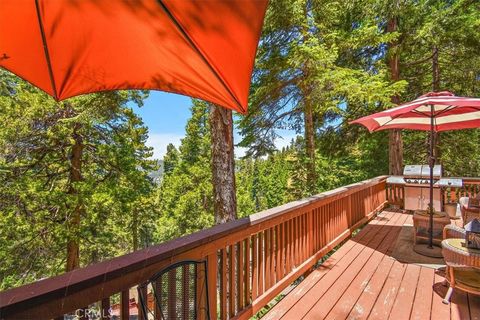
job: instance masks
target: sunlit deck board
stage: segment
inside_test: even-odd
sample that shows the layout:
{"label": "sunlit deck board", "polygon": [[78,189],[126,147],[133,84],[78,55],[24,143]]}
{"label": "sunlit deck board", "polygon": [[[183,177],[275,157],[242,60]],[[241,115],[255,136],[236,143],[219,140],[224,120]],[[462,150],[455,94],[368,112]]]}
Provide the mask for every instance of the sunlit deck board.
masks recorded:
{"label": "sunlit deck board", "polygon": [[308,276],[268,313],[263,319],[464,319],[480,319],[480,297],[456,291],[452,298],[452,302],[449,306],[442,303],[442,299],[447,289],[442,283],[443,277],[432,269],[417,265],[400,263],[390,256],[403,223],[412,224],[411,216],[400,212],[384,211],[353,238],[349,240],[322,265]]}

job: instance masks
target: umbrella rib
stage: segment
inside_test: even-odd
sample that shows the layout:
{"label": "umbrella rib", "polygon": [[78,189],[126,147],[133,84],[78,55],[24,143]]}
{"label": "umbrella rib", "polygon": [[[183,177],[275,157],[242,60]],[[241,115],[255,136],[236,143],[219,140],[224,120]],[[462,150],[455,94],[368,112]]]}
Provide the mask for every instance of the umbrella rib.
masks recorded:
{"label": "umbrella rib", "polygon": [[403,114],[399,114],[399,115],[391,117],[392,118],[383,124],[384,125],[379,126],[379,128],[383,127],[387,125],[392,121],[396,119],[401,117],[402,115]]}
{"label": "umbrella rib", "polygon": [[186,31],[170,11],[163,1],[164,0],[158,0],[158,2],[164,11],[167,15],[184,37],[190,45],[203,61],[214,75],[220,82],[230,95],[243,113],[246,111],[238,100],[218,73],[208,61],[207,59],[193,41]]}
{"label": "umbrella rib", "polygon": [[48,47],[45,32],[40,13],[40,10],[38,0],[35,0],[36,11],[37,15],[38,22],[41,34],[44,51],[45,56],[51,84],[53,92],[53,96],[56,101],[58,101],[58,96],[54,78]]}

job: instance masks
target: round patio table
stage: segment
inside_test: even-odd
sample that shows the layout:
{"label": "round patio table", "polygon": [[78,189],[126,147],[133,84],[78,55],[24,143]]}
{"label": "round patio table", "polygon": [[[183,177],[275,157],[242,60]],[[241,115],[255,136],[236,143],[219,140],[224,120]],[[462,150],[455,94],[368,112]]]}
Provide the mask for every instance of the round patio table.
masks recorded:
{"label": "round patio table", "polygon": [[448,304],[454,288],[462,290],[473,294],[480,295],[480,249],[465,248],[465,239],[455,238],[442,240],[442,252],[446,265],[447,265],[445,279],[450,285],[443,302]]}

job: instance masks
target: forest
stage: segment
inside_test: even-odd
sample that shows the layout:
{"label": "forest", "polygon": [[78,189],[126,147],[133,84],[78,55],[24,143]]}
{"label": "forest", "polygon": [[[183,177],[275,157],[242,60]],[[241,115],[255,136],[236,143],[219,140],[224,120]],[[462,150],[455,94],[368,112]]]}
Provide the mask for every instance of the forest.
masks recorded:
{"label": "forest", "polygon": [[[401,174],[404,164],[427,164],[428,136],[425,132],[392,130],[370,134],[364,127],[348,124],[352,120],[412,100],[427,92],[448,90],[460,96],[480,97],[480,2],[473,0],[356,0],[352,1],[318,0],[270,0],[258,49],[251,84],[248,113],[236,114],[207,102],[192,99],[190,120],[185,124],[186,134],[178,148],[169,143],[163,162],[162,179],[152,179],[151,174],[159,169],[151,148],[146,145],[148,129],[132,109],[132,103],[141,107],[149,91],[117,91],[85,95],[57,102],[43,92],[5,70],[0,70],[0,258],[0,289],[5,290],[157,244],[206,228],[357,181],[384,174]],[[480,128],[439,133],[435,154],[446,176],[480,177]],[[298,135],[282,150],[276,148],[280,130],[292,130]],[[242,158],[233,158],[234,145],[248,150]],[[241,140],[233,142],[233,130],[240,132]],[[175,112],[175,108],[165,109],[161,112]]]}

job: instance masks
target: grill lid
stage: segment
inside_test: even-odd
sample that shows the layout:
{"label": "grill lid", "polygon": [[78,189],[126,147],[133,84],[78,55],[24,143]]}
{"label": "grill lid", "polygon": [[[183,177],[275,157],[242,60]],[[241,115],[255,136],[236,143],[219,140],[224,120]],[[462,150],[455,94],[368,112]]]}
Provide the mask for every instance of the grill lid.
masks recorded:
{"label": "grill lid", "polygon": [[404,168],[403,174],[405,178],[419,178],[421,177],[422,169],[422,165],[406,165]]}
{"label": "grill lid", "polygon": [[[404,167],[404,171],[403,173],[405,178],[420,178],[429,179],[430,175],[430,169],[428,165],[408,165]],[[433,175],[434,179],[438,179],[441,178],[442,174],[442,166],[440,165],[435,165],[433,169]]]}
{"label": "grill lid", "polygon": [[[433,177],[437,179],[441,178],[442,174],[442,169],[441,165],[434,165],[433,172]],[[422,165],[422,168],[421,173],[423,178],[429,178],[430,176],[430,167],[427,165]]]}

